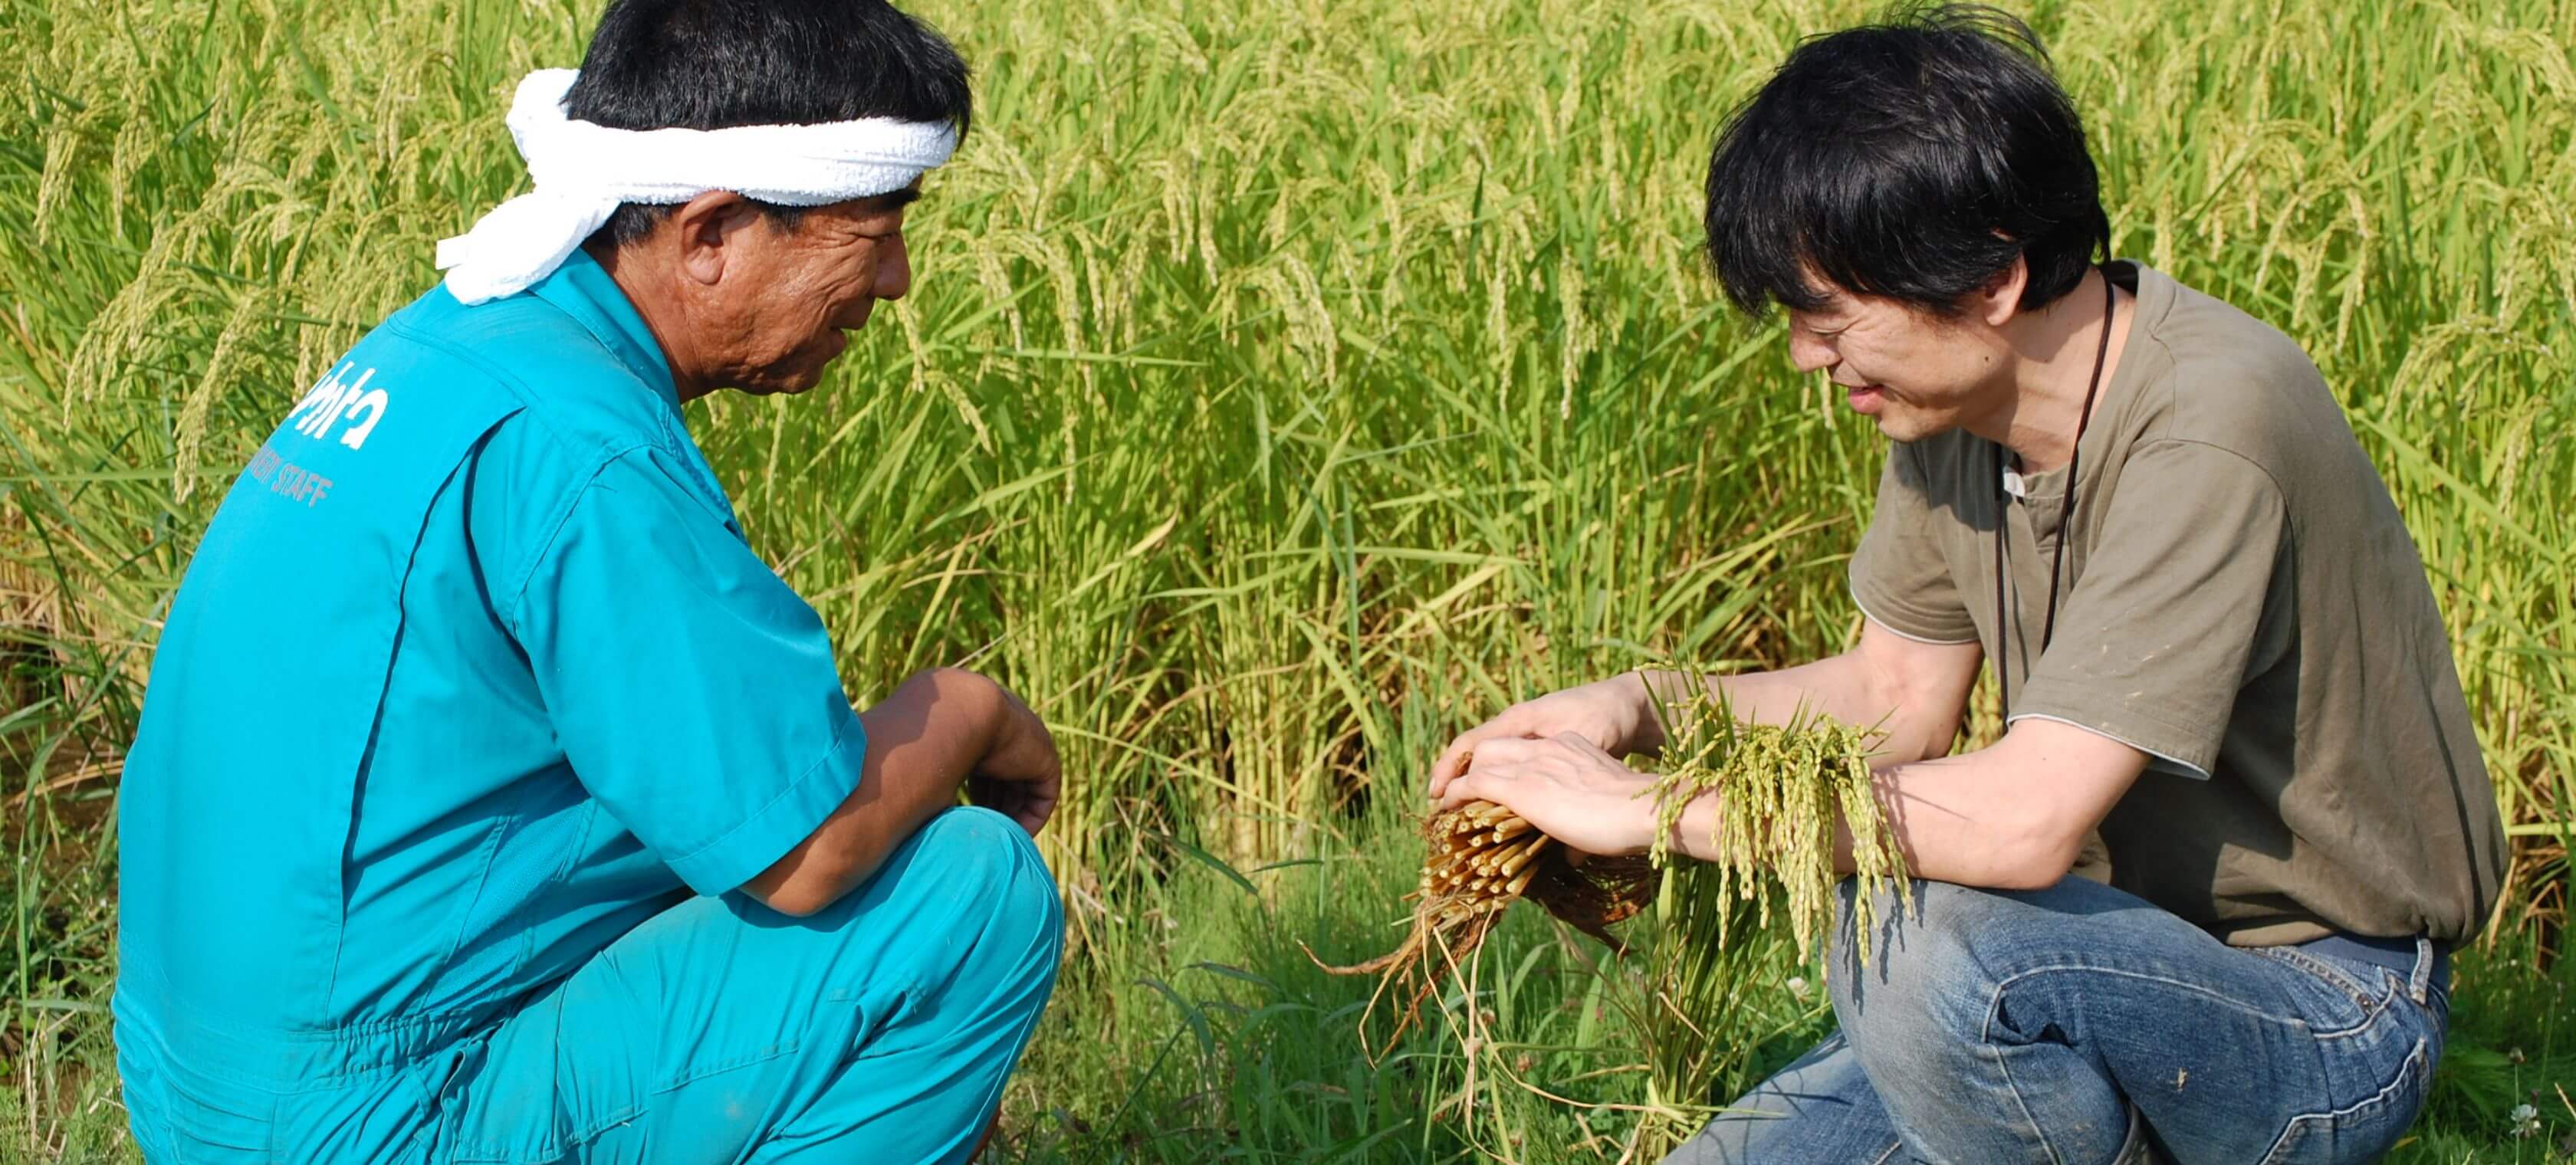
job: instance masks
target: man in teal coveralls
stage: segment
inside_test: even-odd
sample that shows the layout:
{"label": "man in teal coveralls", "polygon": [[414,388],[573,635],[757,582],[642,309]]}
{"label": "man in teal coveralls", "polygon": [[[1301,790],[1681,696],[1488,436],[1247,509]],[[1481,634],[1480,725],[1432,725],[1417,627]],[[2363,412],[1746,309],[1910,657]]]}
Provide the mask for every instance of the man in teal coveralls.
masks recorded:
{"label": "man in teal coveralls", "polygon": [[[819,618],[751,550],[682,421],[681,402],[720,388],[793,393],[811,387],[874,302],[908,290],[902,207],[969,122],[965,66],[939,36],[878,1],[618,0],[566,92],[530,78],[510,119],[538,185],[461,239],[455,274],[372,332],[331,369],[258,452],[208,529],[168,618],[122,792],[122,970],[115,997],[119,1061],[136,1139],[153,1161],[963,1161],[973,1150],[1052,987],[1062,936],[1056,890],[1030,839],[1055,806],[1059,762],[1045,726],[998,684],[961,670],[926,672],[854,715]],[[685,170],[730,157],[746,168],[744,185]]]}

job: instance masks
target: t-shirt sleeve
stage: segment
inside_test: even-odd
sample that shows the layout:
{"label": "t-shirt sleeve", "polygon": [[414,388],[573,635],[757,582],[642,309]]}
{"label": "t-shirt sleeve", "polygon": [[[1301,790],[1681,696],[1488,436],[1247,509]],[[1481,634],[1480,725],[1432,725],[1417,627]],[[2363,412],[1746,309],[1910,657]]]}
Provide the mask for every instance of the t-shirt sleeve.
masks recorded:
{"label": "t-shirt sleeve", "polygon": [[2053,640],[2014,701],[2013,716],[2056,719],[2108,736],[2206,779],[2216,762],[2234,704],[2248,677],[2272,662],[2257,657],[2276,572],[2289,543],[2285,503],[2272,476],[2238,454],[2200,443],[2168,440],[2141,445],[2125,465],[2080,580],[2065,598]]}
{"label": "t-shirt sleeve", "polygon": [[636,451],[610,462],[584,489],[530,574],[515,606],[515,627],[562,748],[583,787],[693,888],[709,895],[731,890],[762,871],[809,835],[858,785],[865,751],[865,732],[845,697],[821,619],[745,543],[732,526],[649,451]]}
{"label": "t-shirt sleeve", "polygon": [[1850,585],[1856,603],[1871,620],[1907,638],[1942,644],[1975,642],[1978,633],[1938,539],[1939,523],[1950,520],[1936,513],[1920,450],[1901,443],[1890,445],[1878,490],[1874,514],[1850,563]]}

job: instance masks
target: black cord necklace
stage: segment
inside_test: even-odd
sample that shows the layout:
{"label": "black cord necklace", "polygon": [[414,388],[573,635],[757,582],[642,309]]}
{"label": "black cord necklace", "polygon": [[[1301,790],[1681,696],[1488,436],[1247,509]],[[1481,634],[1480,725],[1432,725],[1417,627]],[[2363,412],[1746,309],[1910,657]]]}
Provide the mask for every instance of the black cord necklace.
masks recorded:
{"label": "black cord necklace", "polygon": [[[2049,590],[2040,649],[2043,655],[2051,642],[2058,609],[2061,575],[2066,545],[2072,540],[2080,480],[2080,447],[2100,385],[2113,318],[2115,293],[2107,271],[2102,273],[2105,290],[2105,306],[2095,362],[2082,407],[2068,466],[2068,482],[2056,541],[2052,549]],[[1994,546],[1996,621],[1998,653],[1996,672],[1999,688],[2002,723],[2008,728],[2010,720],[2009,662],[2004,653],[2010,639],[2007,618],[2005,559],[2006,498],[2003,444],[1992,443],[1997,507]]]}

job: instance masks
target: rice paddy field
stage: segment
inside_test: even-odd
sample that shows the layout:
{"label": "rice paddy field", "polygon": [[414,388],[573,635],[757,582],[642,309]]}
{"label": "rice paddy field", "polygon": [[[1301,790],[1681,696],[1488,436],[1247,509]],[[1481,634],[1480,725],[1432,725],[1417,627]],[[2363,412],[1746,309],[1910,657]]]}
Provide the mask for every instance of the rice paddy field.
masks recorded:
{"label": "rice paddy field", "polygon": [[[1857,629],[1841,570],[1871,506],[1880,439],[1788,363],[1780,324],[1731,316],[1697,254],[1700,178],[1720,119],[1799,38],[1867,15],[1843,0],[1095,0],[988,6],[933,0],[919,7],[977,66],[977,130],[910,220],[916,292],[861,333],[824,386],[803,399],[702,401],[690,418],[760,551],[822,612],[861,701],[933,663],[984,669],[1029,698],[1065,746],[1069,800],[1043,842],[1065,892],[1073,954],[988,1159],[1009,1162],[1617,1162],[1648,1098],[1643,1068],[1688,1032],[1630,1014],[1632,975],[1534,910],[1515,910],[1420,1030],[1372,1060],[1358,1034],[1371,983],[1318,971],[1392,946],[1422,859],[1419,788],[1447,737],[1519,697],[1648,662],[1749,669],[1837,650]],[[0,0],[0,810],[9,892],[0,925],[0,1161],[126,1159],[104,1004],[114,972],[114,791],[161,613],[226,482],[307,384],[371,324],[431,284],[431,247],[524,181],[499,118],[523,71],[577,62],[596,1]],[[2563,941],[2576,796],[2576,379],[2576,0],[2043,0],[2027,8],[2093,132],[2118,249],[2287,330],[2323,367],[2423,549],[2516,849],[2509,895],[2461,972],[2452,1043],[2405,1162],[2553,1162],[2576,1154],[2576,1017]],[[1745,935],[1722,1001],[1746,1073],[1781,1063],[1831,1022],[1785,934]]]}

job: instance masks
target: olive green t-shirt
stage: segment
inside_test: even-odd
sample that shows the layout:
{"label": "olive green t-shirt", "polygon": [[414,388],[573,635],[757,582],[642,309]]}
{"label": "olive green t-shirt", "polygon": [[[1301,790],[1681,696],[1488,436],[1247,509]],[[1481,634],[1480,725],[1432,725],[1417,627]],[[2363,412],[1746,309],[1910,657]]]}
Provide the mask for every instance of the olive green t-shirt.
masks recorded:
{"label": "olive green t-shirt", "polygon": [[[2010,717],[2060,719],[2149,753],[2150,766],[2099,826],[2113,883],[2240,946],[2280,945],[2341,932],[2464,940],[2485,920],[2503,872],[2503,833],[2448,644],[2419,556],[2390,497],[2312,362],[2281,332],[2151,269],[2125,261],[2107,269],[2136,298],[2124,350],[2080,441],[2080,483],[2052,640],[2041,650],[2052,550],[2065,521],[2066,469],[2020,478],[2021,497],[2001,497],[1998,446],[1960,430],[1890,447],[1875,516],[1851,562],[1853,595],[1868,617],[1907,638],[1978,644],[2010,682]],[[2003,600],[2009,635],[1999,635],[1994,539],[2000,518],[2004,543]]]}

